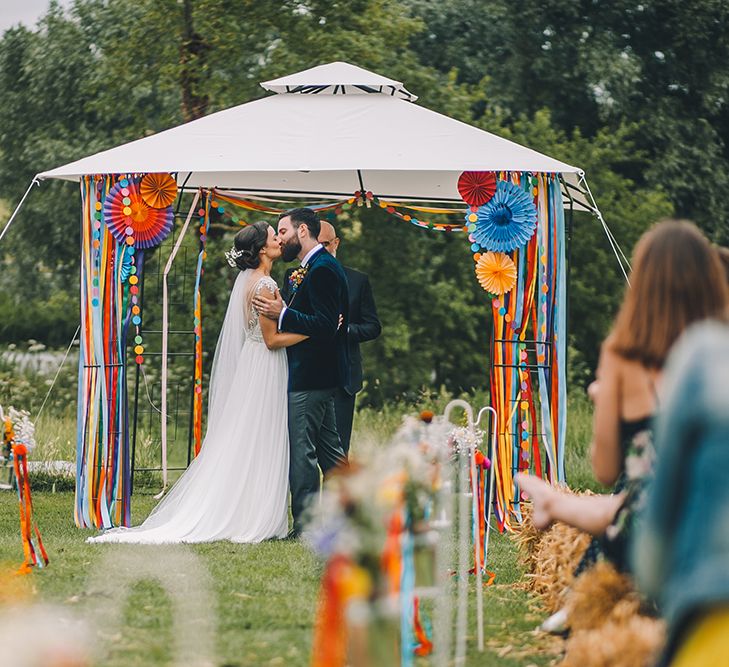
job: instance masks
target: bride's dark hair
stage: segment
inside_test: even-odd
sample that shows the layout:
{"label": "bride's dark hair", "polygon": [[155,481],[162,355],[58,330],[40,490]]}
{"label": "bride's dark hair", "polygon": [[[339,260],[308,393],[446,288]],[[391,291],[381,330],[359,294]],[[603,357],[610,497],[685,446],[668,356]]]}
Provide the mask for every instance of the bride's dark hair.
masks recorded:
{"label": "bride's dark hair", "polygon": [[260,250],[267,244],[269,226],[267,222],[259,221],[248,226],[240,230],[236,235],[234,239],[234,247],[237,252],[234,260],[237,267],[242,271],[248,269],[256,269],[260,263]]}

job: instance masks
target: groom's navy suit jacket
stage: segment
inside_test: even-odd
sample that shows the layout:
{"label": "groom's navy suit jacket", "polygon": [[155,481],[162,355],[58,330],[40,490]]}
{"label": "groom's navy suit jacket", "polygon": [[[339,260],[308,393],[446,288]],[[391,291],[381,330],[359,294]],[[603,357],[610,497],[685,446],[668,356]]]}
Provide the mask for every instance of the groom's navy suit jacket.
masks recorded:
{"label": "groom's navy suit jacket", "polygon": [[[310,257],[305,278],[292,295],[281,321],[281,331],[308,335],[308,339],[287,349],[289,365],[289,391],[302,391],[343,387],[349,385],[349,356],[346,333],[349,319],[348,292],[347,281],[342,265],[323,248]],[[340,313],[344,319],[340,328],[338,324]]]}

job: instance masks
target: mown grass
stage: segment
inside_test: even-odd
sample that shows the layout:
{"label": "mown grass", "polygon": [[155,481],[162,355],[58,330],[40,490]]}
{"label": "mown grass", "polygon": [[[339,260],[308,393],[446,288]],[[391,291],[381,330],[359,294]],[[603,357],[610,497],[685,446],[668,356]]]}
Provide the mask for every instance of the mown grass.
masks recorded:
{"label": "mown grass", "polygon": [[[323,565],[299,542],[270,542],[257,545],[209,544],[176,548],[140,546],[131,548],[164,572],[173,567],[179,549],[195,559],[186,576],[206,581],[212,603],[200,602],[197,614],[213,621],[214,664],[221,666],[285,665],[292,667],[309,665],[313,625]],[[26,577],[31,601],[54,606],[59,617],[68,614],[83,617],[102,641],[103,651],[95,664],[112,666],[154,666],[172,664],[175,614],[171,597],[154,577],[142,577],[132,585],[123,574],[125,560],[129,558],[129,547],[118,545],[88,545],[84,540],[94,532],[73,526],[73,493],[34,492],[35,513],[51,558],[50,567]],[[533,631],[546,613],[526,589],[516,548],[509,536],[493,533],[488,568],[496,572],[495,584],[485,590],[486,652],[480,655],[476,649],[474,580],[471,584],[467,665],[552,665],[561,650],[561,644]],[[583,397],[571,397],[569,407],[568,438],[565,462],[570,485],[576,488],[597,488],[590,472],[588,452],[591,428],[591,404]],[[419,406],[390,405],[381,410],[363,409],[356,416],[353,453],[384,443],[401,421],[404,412],[430,408],[440,413],[450,396],[424,396]],[[22,561],[16,495],[0,491],[0,561],[8,572]],[[45,418],[38,425],[39,450],[43,458],[73,458],[74,418],[69,415],[59,419]],[[99,575],[111,586],[118,586],[119,599],[111,602],[124,610],[118,624],[93,616],[101,594],[93,587]],[[136,493],[133,499],[133,525],[141,522],[156,503],[148,491]],[[477,397],[472,403],[486,402],[484,397]],[[430,664],[421,658],[417,665]]]}
{"label": "mown grass", "polygon": [[[233,666],[274,665],[303,666],[309,664],[312,631],[322,565],[300,542],[269,542],[257,545],[236,545],[224,543],[179,547],[194,554],[196,566],[187,576],[211,580],[213,607],[198,610],[214,620],[214,664]],[[67,493],[38,493],[34,496],[36,516],[51,558],[50,567],[28,575],[32,599],[81,617],[92,613],[99,594],[92,586],[102,567],[104,580],[113,586],[118,577],[119,603],[124,609],[120,626],[109,625],[106,618],[87,618],[96,633],[101,633],[105,651],[97,664],[113,666],[165,665],[171,661],[173,607],[163,588],[152,579],[142,579],[131,587],[121,573],[130,547],[123,545],[91,545],[84,542],[93,531],[76,529],[72,521],[73,494]],[[489,568],[497,571],[496,583],[485,590],[486,654],[476,652],[474,617],[475,594],[471,596],[467,665],[547,665],[554,657],[555,645],[544,638],[538,639],[531,633],[544,614],[521,584],[522,572],[513,542],[506,536],[495,534],[491,543]],[[23,559],[17,524],[17,501],[11,493],[1,493],[0,498],[0,561],[11,569]],[[177,549],[168,547],[137,546],[132,548],[164,571]],[[151,497],[139,496],[134,498],[133,523],[140,523],[155,503]]]}
{"label": "mown grass", "polygon": [[565,469],[568,486],[575,490],[590,490],[598,493],[607,491],[595,479],[591,468],[590,451],[590,445],[592,438],[592,428],[593,406],[585,393],[575,393],[569,397],[568,404],[567,434],[565,448]]}

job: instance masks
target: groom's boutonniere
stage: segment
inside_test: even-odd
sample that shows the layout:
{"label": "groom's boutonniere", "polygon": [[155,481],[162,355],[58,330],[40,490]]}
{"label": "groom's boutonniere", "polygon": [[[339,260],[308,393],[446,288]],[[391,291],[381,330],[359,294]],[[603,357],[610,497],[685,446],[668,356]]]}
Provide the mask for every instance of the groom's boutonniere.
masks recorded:
{"label": "groom's boutonniere", "polygon": [[289,282],[291,289],[292,293],[295,293],[303,281],[305,277],[308,270],[308,266],[303,268],[303,266],[294,270],[289,277]]}

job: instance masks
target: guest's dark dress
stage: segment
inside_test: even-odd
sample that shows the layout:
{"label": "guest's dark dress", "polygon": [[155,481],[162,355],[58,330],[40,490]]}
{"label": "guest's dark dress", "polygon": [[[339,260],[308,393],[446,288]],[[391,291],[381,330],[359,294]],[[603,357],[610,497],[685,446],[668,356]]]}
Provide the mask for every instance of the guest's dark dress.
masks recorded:
{"label": "guest's dark dress", "polygon": [[629,546],[635,526],[636,517],[645,505],[646,489],[651,478],[655,460],[655,451],[653,443],[653,417],[645,417],[641,419],[631,421],[621,420],[620,435],[623,454],[623,464],[621,473],[613,489],[613,493],[625,493],[625,498],[611,523],[603,536],[592,540],[574,573],[576,577],[589,568],[602,556],[609,560],[619,571],[630,572],[628,552]]}
{"label": "guest's dark dress", "polygon": [[602,539],[602,545],[606,558],[614,564],[620,571],[629,572],[629,547],[635,528],[636,521],[646,502],[648,483],[652,477],[655,461],[653,417],[646,417],[639,420],[621,422],[621,440],[623,445],[624,459],[623,468],[617,491],[625,494],[624,500]]}

